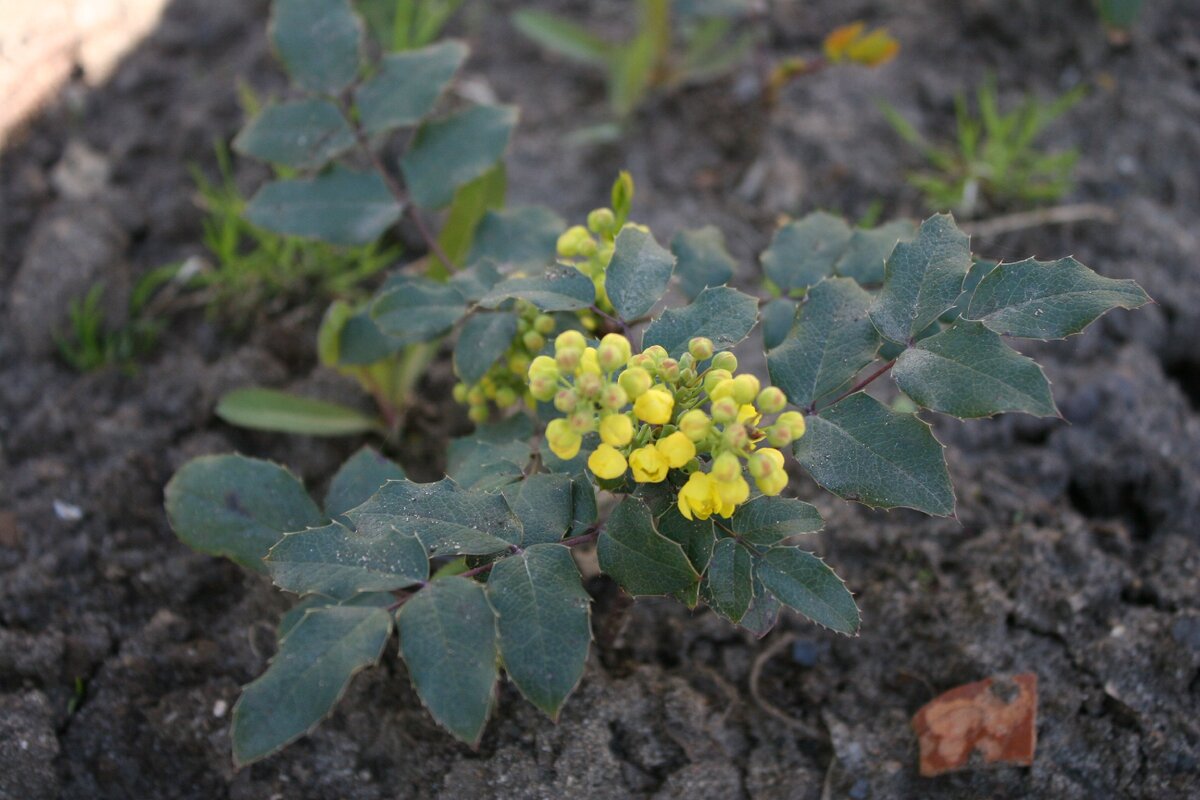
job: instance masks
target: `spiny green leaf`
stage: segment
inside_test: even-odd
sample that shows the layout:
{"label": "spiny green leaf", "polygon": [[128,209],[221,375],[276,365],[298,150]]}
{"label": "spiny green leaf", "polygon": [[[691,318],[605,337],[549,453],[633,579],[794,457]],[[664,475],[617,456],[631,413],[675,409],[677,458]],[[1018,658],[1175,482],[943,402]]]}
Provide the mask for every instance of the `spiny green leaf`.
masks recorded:
{"label": "spiny green leaf", "polygon": [[473,745],[479,741],[495,699],[495,687],[498,675],[495,614],[488,602],[482,585],[461,577],[448,577],[429,583],[402,606],[397,616],[400,650],[417,693],[436,721],[460,740]]}
{"label": "spiny green leaf", "polygon": [[793,404],[805,408],[848,383],[864,366],[873,360],[881,341],[868,315],[872,297],[850,278],[826,278],[811,288],[798,310],[790,332],[782,344],[768,352],[767,360],[772,383],[782,389]]}
{"label": "spiny green leaf", "polygon": [[1041,262],[1031,259],[997,266],[982,279],[975,291],[964,317],[978,321],[1000,334],[1029,338],[1046,339],[1063,338],[1080,332],[1100,316],[1113,308],[1133,309],[1149,302],[1150,298],[1134,281],[1110,279],[1097,274],[1073,258],[1068,257],[1051,262]]}
{"label": "spiny green leaf", "polygon": [[681,514],[675,504],[671,504],[657,519],[656,523],[659,533],[680,545],[696,572],[703,573],[709,563],[716,540],[713,520],[687,519]]}
{"label": "spiny green leaf", "polygon": [[440,95],[467,57],[469,50],[463,42],[448,40],[424,48],[386,55],[381,61],[379,71],[366,83],[357,89],[355,98],[363,126],[367,132],[372,134],[417,123],[432,111]]}
{"label": "spiny green leaf", "polygon": [[734,623],[738,623],[749,609],[753,596],[752,554],[734,539],[726,537],[716,542],[701,589],[705,602],[719,614]]}
{"label": "spiny green leaf", "polygon": [[886,262],[884,284],[870,311],[871,319],[881,334],[893,342],[904,344],[935,321],[956,302],[962,290],[964,279],[972,263],[968,237],[957,228],[952,217],[946,213],[930,217],[922,223],[914,241],[897,243]]}
{"label": "spiny green leaf", "polygon": [[704,289],[692,304],[680,309],[667,309],[648,326],[643,336],[643,349],[656,345],[664,346],[672,357],[677,357],[687,350],[689,340],[694,337],[708,337],[717,349],[729,349],[746,338],[757,322],[758,311],[757,300],[727,286]]}
{"label": "spiny green leaf", "polygon": [[369,446],[364,446],[340,466],[332,480],[324,501],[326,514],[336,520],[347,511],[365,502],[388,480],[399,480],[405,478],[404,470],[397,464]]}
{"label": "spiny green leaf", "polygon": [[428,560],[425,549],[412,533],[375,526],[364,532],[356,532],[335,521],[328,525],[288,534],[272,547],[265,560],[273,580],[280,588],[299,594],[316,593],[336,598],[345,598],[365,591],[387,591],[404,588],[423,582],[428,578]]}
{"label": "spiny green leaf", "polygon": [[456,188],[482,175],[502,158],[517,120],[517,108],[509,106],[473,106],[443,119],[428,122],[421,126],[410,148],[401,161],[401,166],[412,201],[422,208],[438,209],[450,204]]}
{"label": "spiny green leaf", "polygon": [[580,681],[586,663],[591,637],[589,614],[590,598],[581,585],[581,579],[569,549],[561,545],[544,543],[533,545],[520,554],[500,560],[489,574],[487,596],[496,612],[500,651],[506,672],[527,699],[555,720],[563,703]]}
{"label": "spiny green leaf", "polygon": [[758,578],[753,577],[753,587],[752,600],[749,608],[739,621],[738,625],[754,634],[757,638],[761,638],[771,631],[777,623],[782,606],[778,599],[766,589]]}
{"label": "spiny green leaf", "polygon": [[627,497],[613,510],[605,527],[598,539],[597,550],[601,570],[611,576],[631,595],[664,595],[690,588],[699,578],[680,546],[656,531],[648,506],[635,497]]}
{"label": "spiny green leaf", "polygon": [[264,185],[250,201],[245,211],[245,217],[252,223],[275,233],[320,239],[334,244],[347,245],[363,245],[375,240],[400,217],[402,207],[391,194],[382,178],[376,172],[357,172],[336,164],[331,170],[309,179],[294,179],[275,181]]}
{"label": "spiny green leaf", "polygon": [[307,170],[318,169],[336,156],[352,147],[355,142],[354,135],[341,113],[332,103],[321,99],[310,99],[268,106],[248,123],[233,141],[234,149],[245,155],[290,167]]}
{"label": "spiny green leaf", "polygon": [[[454,273],[450,279],[449,284],[457,289],[467,302],[475,303],[481,300],[492,288],[503,280],[503,276],[490,261],[481,261]],[[484,219],[486,222],[487,214]]]}
{"label": "spiny green leaf", "polygon": [[418,484],[405,480],[388,482],[367,502],[346,513],[361,535],[370,536],[389,530],[415,535],[425,547],[430,556],[466,554],[487,554],[504,551],[521,541],[521,527],[501,495],[461,489],[453,480],[445,479],[434,483]]}
{"label": "spiny green leaf", "polygon": [[410,277],[378,295],[371,306],[371,317],[383,333],[404,344],[411,344],[433,340],[451,329],[467,312],[466,302],[456,287],[421,277]]}
{"label": "spiny green leaf", "polygon": [[215,410],[216,415],[230,424],[252,429],[317,436],[344,436],[376,431],[381,427],[378,420],[355,409],[336,403],[293,395],[285,392],[262,388],[245,388],[229,392],[221,398]]}
{"label": "spiny green leaf", "polygon": [[808,431],[794,446],[795,456],[820,486],[840,496],[875,508],[910,507],[932,515],[949,516],[954,512],[954,497],[941,445],[934,437],[928,425],[914,415],[895,412],[861,391],[807,419]]}
{"label": "spiny green leaf", "polygon": [[522,544],[526,547],[542,543],[554,543],[561,540],[573,523],[573,482],[569,475],[558,473],[541,473],[531,475],[518,483],[511,484],[505,487],[504,496],[523,528]]}
{"label": "spiny green leaf", "polygon": [[824,522],[818,510],[810,504],[796,499],[773,496],[760,496],[739,507],[730,522],[733,533],[744,541],[757,546],[772,546],[792,536],[817,532],[823,527]]}
{"label": "spiny green leaf", "polygon": [[984,276],[995,268],[998,262],[978,258],[974,256],[972,265],[964,281],[963,290],[954,306],[940,317],[940,321],[947,324],[951,324],[965,313],[976,289]]}
{"label": "spiny green leaf", "polygon": [[247,686],[233,709],[231,734],[235,764],[243,766],[268,756],[309,732],[332,710],[356,672],[377,662],[391,631],[391,618],[387,611],[378,607],[333,606],[310,609],[280,642],[280,647],[265,673]]}
{"label": "spiny green leaf", "polygon": [[914,225],[907,220],[896,220],[869,230],[855,229],[852,234],[844,251],[838,259],[834,267],[835,274],[853,279],[864,285],[880,284],[884,281],[885,263],[897,242],[911,240],[914,232]]}
{"label": "spiny green leaf", "polygon": [[709,225],[701,228],[681,231],[672,239],[670,248],[677,260],[675,274],[679,276],[682,289],[689,300],[694,300],[705,288],[725,285],[733,276],[736,270],[736,262],[726,249],[723,233],[715,226]]}
{"label": "spiny green leaf", "polygon": [[962,418],[984,417],[1007,411],[1021,411],[1038,416],[1053,416],[1058,414],[1049,384],[1039,364],[1008,347],[998,334],[977,323],[964,320],[908,349],[899,356],[893,369],[893,376],[900,388],[920,406]]}
{"label": "spiny green leaf", "polygon": [[476,230],[474,242],[466,263],[473,264],[483,259],[489,259],[497,264],[512,265],[523,268],[534,267],[540,269],[552,264],[555,258],[557,238],[566,227],[565,221],[551,210],[541,206],[525,206],[516,208],[491,210],[486,214]]}
{"label": "spiny green leaf", "polygon": [[754,574],[772,594],[785,604],[818,624],[838,632],[849,635],[857,633],[862,618],[852,596],[843,582],[824,561],[812,553],[793,547],[775,547],[755,557]]}
{"label": "spiny green leaf", "polygon": [[461,380],[468,385],[475,385],[508,349],[517,333],[518,317],[512,312],[481,312],[470,316],[462,327],[454,350],[453,361],[455,371]]}
{"label": "spiny green leaf", "polygon": [[313,594],[300,599],[288,611],[283,614],[277,627],[277,639],[282,641],[304,617],[309,610],[334,606],[345,606],[379,608],[387,609],[395,600],[395,596],[389,592],[368,592],[358,594],[344,600]]}
{"label": "spiny green leaf", "polygon": [[296,82],[308,91],[335,95],[355,79],[359,66],[362,25],[348,0],[274,0],[269,28],[269,36],[279,56]]}
{"label": "spiny green leaf", "polygon": [[799,220],[788,223],[777,230],[768,249],[761,254],[761,262],[766,275],[785,293],[808,287],[833,274],[834,265],[845,250],[853,232],[842,218],[823,212],[814,212]]}
{"label": "spiny green leaf", "polygon": [[591,279],[574,267],[566,266],[552,266],[539,275],[511,277],[495,286],[480,302],[484,307],[494,308],[510,299],[524,299],[544,311],[567,311],[583,309],[592,305],[595,300],[595,287]]}
{"label": "spiny green leaf", "polygon": [[325,524],[326,519],[297,478],[281,466],[268,461],[236,455],[218,455],[195,458],[183,466],[165,487],[165,506],[171,526],[181,540],[198,551],[226,557],[247,568],[262,572],[267,569],[261,561],[271,546],[287,532]]}
{"label": "spiny green leaf", "polygon": [[675,257],[657,242],[651,233],[629,225],[620,231],[615,240],[613,256],[605,272],[605,289],[618,315],[625,320],[633,320],[649,312],[665,292],[674,268]]}

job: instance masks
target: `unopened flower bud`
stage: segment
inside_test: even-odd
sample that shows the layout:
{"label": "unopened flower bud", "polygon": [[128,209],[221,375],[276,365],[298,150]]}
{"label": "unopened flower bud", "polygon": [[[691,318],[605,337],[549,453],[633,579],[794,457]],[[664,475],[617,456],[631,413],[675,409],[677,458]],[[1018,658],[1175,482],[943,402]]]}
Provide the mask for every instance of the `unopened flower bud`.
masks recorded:
{"label": "unopened flower bud", "polygon": [[716,422],[727,425],[736,421],[739,410],[738,404],[731,398],[726,397],[711,404],[711,410],[712,417]]}
{"label": "unopened flower bud", "polygon": [[554,397],[553,403],[555,408],[560,412],[565,414],[574,411],[578,403],[578,395],[575,390],[563,388],[559,390]]}
{"label": "unopened flower bud", "polygon": [[599,375],[592,373],[584,373],[576,380],[576,386],[580,394],[584,397],[590,399],[596,399],[599,395],[603,387],[603,382]]}
{"label": "unopened flower bud", "polygon": [[601,419],[599,429],[601,441],[614,447],[621,447],[627,445],[632,439],[634,430],[632,421],[627,414],[610,414]]}
{"label": "unopened flower bud", "polygon": [[754,452],[750,457],[748,463],[750,473],[756,480],[769,477],[784,470],[784,457],[780,451],[772,448],[763,448]]}
{"label": "unopened flower bud", "polygon": [[731,450],[739,451],[744,450],[749,443],[749,436],[744,425],[736,424],[727,426],[722,435],[722,443]]}
{"label": "unopened flower bud", "polygon": [[672,383],[677,382],[680,376],[680,370],[678,362],[674,359],[670,358],[665,358],[658,366],[658,371],[663,380]]}
{"label": "unopened flower bud", "polygon": [[527,350],[534,352],[540,351],[545,344],[545,339],[543,335],[534,330],[530,330],[523,335],[522,342]]}
{"label": "unopened flower bud", "polygon": [[713,356],[711,366],[715,369],[722,369],[727,370],[731,373],[736,372],[738,364],[738,360],[732,352],[723,351],[717,353]]}
{"label": "unopened flower bud", "polygon": [[650,358],[656,366],[669,356],[668,352],[661,345],[654,345],[644,350],[644,354]]}
{"label": "unopened flower bud", "polygon": [[555,350],[566,349],[574,349],[582,351],[587,345],[586,340],[582,333],[576,330],[568,330],[559,334],[555,340]]}
{"label": "unopened flower bud", "polygon": [[760,382],[756,376],[747,373],[736,376],[733,380],[734,384],[733,393],[733,397],[738,403],[743,405],[752,403],[760,390]]}
{"label": "unopened flower bud", "polygon": [[576,348],[567,348],[557,348],[554,359],[561,371],[565,373],[573,373],[579,366],[584,350]]}
{"label": "unopened flower bud", "polygon": [[630,401],[627,393],[617,382],[604,385],[599,397],[600,403],[606,410],[616,411],[622,408]]}
{"label": "unopened flower bud", "polygon": [[713,357],[714,349],[713,341],[706,337],[693,337],[688,344],[688,352],[697,361],[704,361]]}
{"label": "unopened flower bud", "polygon": [[774,386],[769,386],[761,390],[756,400],[756,404],[763,413],[768,414],[775,414],[781,412],[786,407],[787,399],[782,390]]}
{"label": "unopened flower bud", "polygon": [[533,329],[544,335],[548,335],[554,331],[556,327],[556,321],[552,316],[545,314],[539,314],[535,319],[533,323]]}
{"label": "unopened flower bud", "polygon": [[799,412],[793,411],[790,411],[780,414],[775,423],[775,427],[784,426],[790,431],[793,441],[800,438],[805,434],[806,426],[804,415]]}
{"label": "unopened flower bud", "polygon": [[714,479],[723,482],[733,482],[741,473],[741,463],[739,458],[734,453],[728,452],[723,453],[714,460],[711,472]]}
{"label": "unopened flower bud", "polygon": [[646,392],[652,384],[652,379],[650,375],[644,368],[634,366],[624,370],[618,379],[620,385],[631,399],[636,399]]}
{"label": "unopened flower bud", "polygon": [[670,421],[674,405],[674,397],[672,393],[663,388],[653,388],[643,393],[635,400],[634,407],[635,415],[643,421],[652,424],[664,424]]}
{"label": "unopened flower bud", "polygon": [[711,429],[711,422],[708,416],[702,411],[698,409],[692,409],[681,416],[678,422],[679,430],[694,442],[699,442],[706,438]]}
{"label": "unopened flower bud", "polygon": [[599,208],[590,212],[587,217],[587,226],[593,233],[600,234],[605,234],[610,232],[615,225],[616,221],[614,214],[609,208]]}
{"label": "unopened flower bud", "polygon": [[598,357],[600,366],[607,372],[611,372],[625,365],[631,356],[631,345],[626,337],[617,333],[611,333],[603,336],[598,349]]}
{"label": "unopened flower bud", "polygon": [[713,391],[717,385],[724,381],[732,379],[732,375],[728,370],[720,369],[711,369],[705,374],[704,383],[704,389],[711,396]]}

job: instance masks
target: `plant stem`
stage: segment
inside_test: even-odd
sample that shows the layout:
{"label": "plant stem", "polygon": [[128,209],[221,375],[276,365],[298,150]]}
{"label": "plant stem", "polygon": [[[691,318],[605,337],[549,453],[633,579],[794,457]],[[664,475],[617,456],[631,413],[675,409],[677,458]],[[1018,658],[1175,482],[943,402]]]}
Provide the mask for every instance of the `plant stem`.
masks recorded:
{"label": "plant stem", "polygon": [[[824,410],[836,404],[852,394],[860,391],[890,370],[895,365],[895,359],[889,361],[831,401],[823,406],[820,410]],[[815,404],[808,409],[808,413],[816,413],[817,411]]]}
{"label": "plant stem", "polygon": [[369,160],[372,166],[380,175],[389,191],[412,221],[429,250],[442,264],[445,270],[452,271],[454,264],[439,243],[402,186],[386,167],[371,145],[366,133],[358,121],[343,104],[341,108],[343,116],[353,132],[359,148]]}

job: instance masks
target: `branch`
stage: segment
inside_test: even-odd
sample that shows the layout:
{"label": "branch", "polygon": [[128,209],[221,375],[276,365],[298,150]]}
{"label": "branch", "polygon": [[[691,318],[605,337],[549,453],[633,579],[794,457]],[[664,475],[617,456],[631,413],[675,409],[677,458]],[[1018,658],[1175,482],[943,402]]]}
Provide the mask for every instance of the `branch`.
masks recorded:
{"label": "branch", "polygon": [[[862,390],[871,383],[883,375],[893,367],[895,363],[894,359],[884,364],[874,372],[857,383],[821,408],[823,410],[835,405],[847,397]],[[815,404],[806,411],[814,414],[817,410]]]}
{"label": "branch", "polygon": [[974,237],[988,238],[1011,232],[1039,226],[1065,224],[1086,221],[1097,221],[1111,224],[1117,221],[1117,213],[1110,207],[1093,203],[1066,205],[1010,214],[972,223],[964,223],[960,226],[963,231]]}

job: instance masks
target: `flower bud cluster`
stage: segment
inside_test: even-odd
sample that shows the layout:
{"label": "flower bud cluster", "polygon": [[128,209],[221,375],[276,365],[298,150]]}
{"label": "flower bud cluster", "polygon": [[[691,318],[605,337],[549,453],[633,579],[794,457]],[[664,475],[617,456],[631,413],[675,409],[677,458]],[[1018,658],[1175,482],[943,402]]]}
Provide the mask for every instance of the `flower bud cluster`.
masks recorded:
{"label": "flower bud cluster", "polygon": [[615,212],[608,208],[598,208],[588,214],[586,227],[582,225],[572,226],[557,239],[557,253],[559,260],[571,264],[591,279],[595,285],[597,306],[605,311],[613,311],[605,287],[605,275],[615,249],[615,239],[620,230],[627,226],[648,230],[643,226],[632,223],[620,224]]}
{"label": "flower bud cluster", "polygon": [[490,419],[489,402],[500,409],[508,408],[527,398],[527,373],[533,360],[544,348],[548,339],[556,331],[557,323],[553,316],[541,312],[533,305],[523,300],[517,302],[515,310],[518,316],[517,333],[503,357],[497,360],[479,382],[471,386],[459,382],[452,391],[455,401],[469,405],[468,415],[473,422],[482,423]]}
{"label": "flower bud cluster", "polygon": [[[579,453],[584,435],[597,431],[601,442],[588,458],[588,469],[601,480],[617,480],[629,472],[637,483],[660,483],[676,468],[689,476],[679,493],[678,506],[684,517],[706,519],[713,514],[728,517],[751,495],[747,473],[764,495],[778,495],[788,483],[781,450],[805,433],[804,415],[785,410],[786,398],[777,387],[763,387],[752,374],[737,374],[737,359],[731,352],[715,352],[711,341],[701,337],[690,340],[688,352],[675,360],[659,345],[633,355],[628,340],[619,334],[607,334],[596,347],[589,347],[582,334],[570,330],[556,338],[554,356],[538,356],[529,368],[530,394],[537,399],[553,403],[564,416],[552,421],[546,429],[547,444],[558,457],[569,460]],[[763,415],[777,415],[773,423],[762,425]]]}

